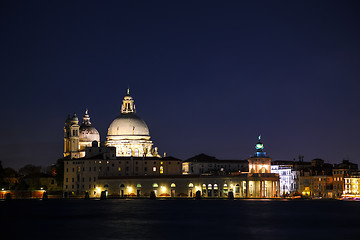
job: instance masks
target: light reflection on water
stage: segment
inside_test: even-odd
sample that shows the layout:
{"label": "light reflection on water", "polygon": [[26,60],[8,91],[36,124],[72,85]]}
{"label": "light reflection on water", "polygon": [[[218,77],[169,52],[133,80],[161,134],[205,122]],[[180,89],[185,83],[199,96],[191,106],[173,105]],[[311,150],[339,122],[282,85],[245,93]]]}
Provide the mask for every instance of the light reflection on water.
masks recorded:
{"label": "light reflection on water", "polygon": [[[48,236],[48,239],[102,239],[106,240],[115,239],[326,239],[353,239],[358,233],[358,216],[360,216],[360,202],[333,201],[319,200],[314,201],[260,200],[200,200],[154,200],[138,199],[130,200],[120,199],[103,201],[87,200],[11,201],[7,202],[0,202],[1,220],[1,228],[12,230],[12,235],[17,239],[23,238],[27,239],[33,236]],[[21,225],[21,231],[16,230]]]}

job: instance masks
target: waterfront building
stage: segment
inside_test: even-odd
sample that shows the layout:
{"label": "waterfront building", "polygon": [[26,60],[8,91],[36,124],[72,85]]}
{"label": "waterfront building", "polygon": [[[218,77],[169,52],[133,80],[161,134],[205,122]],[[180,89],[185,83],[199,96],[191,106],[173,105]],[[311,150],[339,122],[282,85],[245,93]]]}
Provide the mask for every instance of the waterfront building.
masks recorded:
{"label": "waterfront building", "polygon": [[[150,176],[109,176],[99,177],[97,186],[99,191],[104,192],[109,196],[114,197],[149,197],[151,193],[159,197],[194,197],[197,191],[203,198],[228,198],[230,193],[236,198],[272,198],[280,196],[280,192],[279,175],[270,172],[271,158],[269,158],[263,150],[264,146],[260,141],[256,145],[257,152],[248,159],[249,169],[253,170],[250,172],[236,172],[225,174],[217,171],[213,173],[199,174],[164,175]],[[213,159],[209,162],[201,161],[207,165],[214,161]]]}
{"label": "waterfront building", "polygon": [[278,177],[274,174],[241,174],[233,176],[205,175],[185,175],[163,176],[157,176],[151,177],[147,176],[119,177],[99,177],[98,186],[99,191],[105,191],[109,196],[116,197],[149,197],[152,191],[158,197],[195,197],[196,192],[200,192],[201,196],[205,198],[228,198],[230,191],[235,198],[271,198],[278,197]]}
{"label": "waterfront building", "polygon": [[334,198],[341,198],[344,192],[345,188],[345,182],[344,177],[349,177],[351,173],[357,170],[358,169],[358,165],[350,162],[349,160],[343,160],[342,163],[338,164],[334,164],[333,173],[333,194]]}
{"label": "waterfront building", "polygon": [[344,193],[343,193],[342,197],[345,198],[360,198],[360,172],[353,172],[348,176],[344,177],[345,185]]}
{"label": "waterfront building", "polygon": [[126,178],[140,176],[147,176],[152,177],[156,176],[181,175],[181,165],[182,161],[171,156],[162,158],[156,157],[135,157],[131,156],[127,157],[115,157],[115,148],[101,147],[94,146],[90,148],[86,148],[86,152],[103,152],[99,155],[90,155],[83,158],[75,159],[64,159],[64,190],[65,196],[77,195],[82,196],[87,193],[91,197],[99,197],[100,193],[98,179],[104,177],[122,177]]}
{"label": "waterfront building", "polygon": [[344,191],[342,197],[345,198],[353,198],[360,199],[360,171],[354,171],[344,177],[344,184],[345,182]]}
{"label": "waterfront building", "polygon": [[299,192],[304,196],[315,198],[330,198],[334,197],[332,192],[333,188],[332,167],[333,168],[332,164],[324,163],[324,160],[320,159],[313,159],[310,164],[303,164],[300,171],[299,182]]}
{"label": "waterfront building", "polygon": [[280,195],[283,196],[289,195],[296,192],[298,187],[297,188],[298,183],[299,171],[294,171],[292,165],[275,164],[277,165],[272,164],[271,167],[271,172],[274,173],[279,174],[280,182]]}

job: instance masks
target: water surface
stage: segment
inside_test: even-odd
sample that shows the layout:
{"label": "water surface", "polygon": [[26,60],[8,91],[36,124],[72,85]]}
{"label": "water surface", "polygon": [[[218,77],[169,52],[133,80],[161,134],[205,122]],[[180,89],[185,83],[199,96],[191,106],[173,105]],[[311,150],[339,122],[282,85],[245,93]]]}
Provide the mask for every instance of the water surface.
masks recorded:
{"label": "water surface", "polygon": [[0,201],[1,225],[2,231],[10,232],[13,239],[84,239],[88,240],[97,239],[109,240],[114,239],[360,239],[360,202],[321,200],[299,200],[295,201],[279,200],[200,200],[158,200],[136,199],[130,200],[119,199],[106,201],[92,200],[13,200],[8,202]]}

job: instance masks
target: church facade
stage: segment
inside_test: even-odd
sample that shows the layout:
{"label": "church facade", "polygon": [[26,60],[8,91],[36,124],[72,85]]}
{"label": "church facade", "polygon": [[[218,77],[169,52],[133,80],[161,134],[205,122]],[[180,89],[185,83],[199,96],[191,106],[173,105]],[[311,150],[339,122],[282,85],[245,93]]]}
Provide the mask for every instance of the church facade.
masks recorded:
{"label": "church facade", "polygon": [[[279,197],[279,178],[278,174],[271,173],[271,159],[263,151],[264,145],[259,141],[256,145],[257,152],[248,160],[249,172],[236,171],[225,174],[203,174],[190,171],[183,175],[183,168],[190,167],[189,163],[173,157],[160,157],[150,138],[149,130],[145,122],[136,113],[134,100],[130,95],[128,90],[121,107],[121,113],[109,126],[105,142],[101,144],[99,132],[92,126],[87,109],[80,126],[76,114],[66,119],[64,130],[64,196],[88,196],[94,198],[100,197],[102,193],[110,197],[148,197],[153,194],[158,197],[194,197],[197,192],[206,198],[226,198],[230,195],[236,198],[270,198]],[[244,168],[245,161],[236,160],[231,166]]]}

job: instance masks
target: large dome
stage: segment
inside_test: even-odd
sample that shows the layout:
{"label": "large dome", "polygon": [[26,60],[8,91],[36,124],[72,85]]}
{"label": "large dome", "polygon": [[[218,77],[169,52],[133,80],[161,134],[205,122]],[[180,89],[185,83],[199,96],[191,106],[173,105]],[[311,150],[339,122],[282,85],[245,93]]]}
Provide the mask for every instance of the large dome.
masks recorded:
{"label": "large dome", "polygon": [[149,136],[149,130],[145,122],[138,116],[134,113],[122,113],[122,114],[113,120],[109,127],[107,136]]}
{"label": "large dome", "polygon": [[146,124],[136,113],[135,105],[134,100],[130,95],[128,89],[127,93],[123,100],[123,103],[121,109],[121,115],[114,119],[110,125],[108,129],[107,137],[106,146],[116,148],[116,157],[132,156],[141,157],[141,156],[154,157],[158,157],[157,147],[153,148],[153,144],[150,138],[149,130]]}

